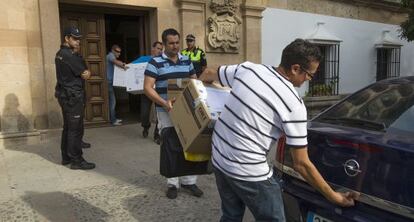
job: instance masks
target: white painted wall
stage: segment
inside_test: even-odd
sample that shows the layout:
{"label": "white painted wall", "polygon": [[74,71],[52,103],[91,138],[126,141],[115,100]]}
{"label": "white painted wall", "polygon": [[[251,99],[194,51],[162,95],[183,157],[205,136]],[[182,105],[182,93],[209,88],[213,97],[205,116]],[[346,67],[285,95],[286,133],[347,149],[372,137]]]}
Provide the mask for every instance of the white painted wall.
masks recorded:
{"label": "white painted wall", "polygon": [[[268,8],[263,12],[262,31],[262,63],[276,66],[279,65],[281,58],[281,53],[284,47],[297,38],[305,38],[314,32],[317,26],[317,22],[325,22],[324,28],[332,34],[343,40],[340,45],[339,86],[339,94],[351,93],[367,85],[376,81],[376,55],[375,44],[380,38],[384,29],[389,29],[392,37],[397,40],[403,45],[401,49],[401,76],[414,75],[414,42],[408,43],[407,41],[399,39],[399,26],[372,22],[307,13],[278,9]],[[309,87],[305,84],[299,90],[302,96]]]}

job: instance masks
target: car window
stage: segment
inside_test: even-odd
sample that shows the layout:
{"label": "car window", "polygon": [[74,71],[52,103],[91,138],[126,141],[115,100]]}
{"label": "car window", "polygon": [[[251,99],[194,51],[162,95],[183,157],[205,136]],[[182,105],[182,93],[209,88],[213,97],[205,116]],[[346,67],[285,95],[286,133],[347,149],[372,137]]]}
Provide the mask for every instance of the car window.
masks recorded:
{"label": "car window", "polygon": [[413,133],[414,133],[414,106],[412,106],[404,112],[399,118],[390,125],[390,128],[406,131]]}
{"label": "car window", "polygon": [[394,84],[378,83],[351,96],[331,109],[319,116],[313,121],[332,122],[344,125],[364,128],[364,127],[375,130],[385,130],[390,127],[397,129],[414,132],[414,124],[408,124],[414,122],[414,83],[401,84],[393,83]]}

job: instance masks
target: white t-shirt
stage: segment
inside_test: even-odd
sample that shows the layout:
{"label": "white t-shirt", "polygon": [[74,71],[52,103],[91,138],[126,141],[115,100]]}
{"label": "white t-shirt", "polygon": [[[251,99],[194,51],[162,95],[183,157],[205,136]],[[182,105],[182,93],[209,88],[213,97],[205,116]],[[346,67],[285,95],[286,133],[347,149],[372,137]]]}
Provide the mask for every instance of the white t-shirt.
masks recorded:
{"label": "white t-shirt", "polygon": [[236,179],[248,181],[260,181],[268,179],[272,174],[272,169],[267,162],[267,155],[271,148],[276,146],[276,142],[282,134],[286,134],[286,144],[295,147],[302,147],[307,145],[307,114],[305,105],[292,84],[284,77],[278,73],[273,67],[249,62],[237,65],[219,66],[219,77],[221,84],[232,88],[231,94],[228,98],[224,109],[215,125],[212,141],[213,165],[228,176]]}

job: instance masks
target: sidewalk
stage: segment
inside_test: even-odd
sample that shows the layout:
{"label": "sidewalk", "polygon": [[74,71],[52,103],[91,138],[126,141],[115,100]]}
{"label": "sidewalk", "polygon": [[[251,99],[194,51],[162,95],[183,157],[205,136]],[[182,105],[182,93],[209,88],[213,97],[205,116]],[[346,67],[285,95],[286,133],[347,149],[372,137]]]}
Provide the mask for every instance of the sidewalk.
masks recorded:
{"label": "sidewalk", "polygon": [[0,149],[0,222],[19,221],[56,221],[60,222],[69,221],[120,221],[124,222],[137,221],[218,221],[220,216],[220,203],[213,175],[200,176],[198,182],[199,187],[204,191],[204,196],[200,198],[194,197],[180,191],[177,199],[171,200],[165,198],[166,180],[159,175],[158,167],[159,163],[159,146],[152,141],[152,134],[145,140],[141,135],[142,129],[137,123],[118,127],[108,127],[87,129],[85,133],[85,141],[92,143],[92,148],[83,150],[85,159],[97,164],[96,169],[88,171],[76,170],[71,170],[66,166],[60,165],[60,130],[48,131],[47,138],[41,144],[12,146],[4,143],[5,149]]}

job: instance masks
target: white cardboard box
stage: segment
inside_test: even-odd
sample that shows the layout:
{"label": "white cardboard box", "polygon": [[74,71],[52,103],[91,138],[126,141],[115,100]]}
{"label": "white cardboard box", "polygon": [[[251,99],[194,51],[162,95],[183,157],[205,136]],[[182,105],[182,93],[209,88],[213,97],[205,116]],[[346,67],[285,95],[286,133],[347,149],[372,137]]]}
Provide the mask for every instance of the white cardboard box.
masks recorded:
{"label": "white cardboard box", "polygon": [[126,74],[125,70],[115,65],[114,66],[114,73],[113,82],[113,86],[120,87],[126,87],[126,83],[125,78],[126,80]]}
{"label": "white cardboard box", "polygon": [[128,64],[129,69],[126,70],[126,88],[128,93],[135,94],[140,94],[144,93],[144,74],[147,64],[148,63],[140,63],[136,64]]}

